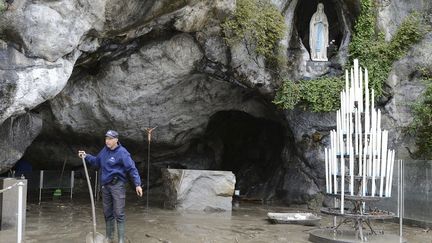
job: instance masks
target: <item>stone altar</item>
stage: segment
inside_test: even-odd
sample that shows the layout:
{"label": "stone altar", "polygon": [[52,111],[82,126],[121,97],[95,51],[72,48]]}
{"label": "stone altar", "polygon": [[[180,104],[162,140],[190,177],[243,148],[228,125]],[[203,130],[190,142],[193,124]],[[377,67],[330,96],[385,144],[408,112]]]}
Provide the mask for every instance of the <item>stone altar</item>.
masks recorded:
{"label": "stone altar", "polygon": [[194,170],[177,169],[162,169],[162,175],[165,194],[167,199],[165,205],[170,208],[181,210],[219,211],[232,211],[232,197],[234,192],[236,180],[234,174],[229,171]]}

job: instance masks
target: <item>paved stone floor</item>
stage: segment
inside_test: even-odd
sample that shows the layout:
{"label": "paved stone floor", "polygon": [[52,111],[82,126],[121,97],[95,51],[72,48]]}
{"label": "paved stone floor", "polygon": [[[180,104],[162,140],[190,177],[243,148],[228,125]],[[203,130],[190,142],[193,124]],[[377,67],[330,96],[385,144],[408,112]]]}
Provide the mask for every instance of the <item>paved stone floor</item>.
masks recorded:
{"label": "paved stone floor", "polygon": [[[295,225],[271,224],[265,219],[268,212],[292,212],[307,211],[299,208],[272,206],[257,204],[241,204],[229,213],[208,213],[178,212],[151,205],[150,210],[146,210],[144,197],[139,199],[132,195],[128,195],[126,232],[129,242],[137,243],[146,242],[185,243],[236,242],[290,242],[297,243],[308,242],[309,232],[317,227]],[[58,242],[62,243],[71,242],[85,242],[85,236],[92,228],[90,201],[84,197],[80,199],[55,201],[50,200],[42,202],[41,205],[32,202],[27,205],[27,217],[25,241],[29,243],[38,242]],[[404,235],[409,242],[432,243],[432,232],[427,232],[421,228],[404,226]],[[389,234],[398,234],[399,225],[391,222],[377,222],[375,226]],[[101,203],[100,200],[97,204],[97,231],[105,234]],[[0,231],[0,242],[16,242],[13,237],[8,236],[9,231]],[[321,221],[321,227],[331,226],[331,218],[325,216]]]}

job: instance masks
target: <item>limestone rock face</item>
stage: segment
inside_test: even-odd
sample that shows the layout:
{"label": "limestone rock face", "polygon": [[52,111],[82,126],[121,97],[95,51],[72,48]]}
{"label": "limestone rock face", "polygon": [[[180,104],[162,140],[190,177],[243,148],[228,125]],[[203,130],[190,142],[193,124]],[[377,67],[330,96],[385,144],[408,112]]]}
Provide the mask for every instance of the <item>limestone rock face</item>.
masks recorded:
{"label": "limestone rock face", "polygon": [[32,109],[46,100],[54,98],[65,86],[72,72],[74,63],[78,56],[78,53],[73,53],[71,57],[65,59],[61,58],[54,62],[47,61],[40,58],[29,58],[24,55],[11,46],[0,41],[0,84],[2,96],[0,102],[0,123],[12,115],[21,114],[27,110]]}
{"label": "limestone rock face", "polygon": [[386,83],[388,87],[388,91],[392,96],[385,106],[385,119],[383,124],[389,131],[391,146],[397,148],[397,157],[400,159],[406,159],[410,158],[410,153],[416,150],[414,138],[405,132],[406,128],[410,125],[414,118],[412,110],[412,105],[419,100],[425,88],[425,84],[423,76],[420,70],[431,71],[432,55],[432,35],[428,34],[421,42],[413,46],[408,55],[394,64],[392,70]]}
{"label": "limestone rock face", "polygon": [[254,101],[248,102],[242,102],[242,90],[234,89],[232,84],[211,78],[206,75],[194,72],[196,62],[200,61],[203,55],[197,44],[189,34],[179,34],[164,42],[153,43],[142,47],[139,51],[127,58],[123,58],[112,62],[105,66],[97,76],[81,76],[65,88],[62,93],[50,102],[52,111],[62,130],[83,134],[102,136],[108,126],[118,130],[123,138],[136,141],[142,141],[142,132],[149,122],[158,125],[157,142],[174,146],[178,146],[187,142],[190,138],[203,133],[209,116],[219,110],[230,109],[239,109],[260,116],[260,106],[255,105]]}
{"label": "limestone rock face", "polygon": [[105,0],[90,1],[86,0],[74,1],[70,0],[56,1],[32,1],[14,1],[14,11],[6,11],[0,18],[4,24],[0,25],[0,32],[4,32],[6,36],[6,40],[14,41],[19,44],[28,56],[43,58],[50,62],[54,62],[68,54],[74,51],[81,42],[85,34],[90,30],[101,31],[103,26],[105,10]]}
{"label": "limestone rock face", "polygon": [[[324,160],[323,147],[327,147],[330,143],[329,138],[330,131],[336,127],[335,113],[324,113],[302,112],[296,110],[285,112],[289,125],[293,133],[296,151],[299,158],[292,160],[290,164],[284,165],[288,167],[284,182],[289,197],[284,200],[297,202],[306,200],[319,192],[323,185],[325,186],[325,175],[320,172],[325,171],[323,160]],[[290,160],[288,156],[284,161]]]}
{"label": "limestone rock face", "polygon": [[[68,58],[61,58],[53,62],[47,61],[40,58],[28,58],[12,46],[0,41],[0,113],[1,139],[0,150],[5,151],[0,158],[0,171],[5,171],[13,166],[16,161],[21,158],[26,149],[32,142],[40,132],[42,127],[42,119],[34,117],[30,119],[16,118],[18,116],[25,116],[28,111],[49,99],[55,97],[65,86],[73,69],[74,63],[78,56],[78,52],[74,53]],[[26,123],[29,127],[22,126],[18,132],[13,132],[12,126]],[[14,120],[24,120],[21,122],[10,126],[10,122]]]}
{"label": "limestone rock face", "polygon": [[167,169],[163,171],[163,180],[166,197],[168,198],[166,206],[181,210],[219,211],[231,211],[232,205],[232,198],[234,191],[236,180],[234,174],[228,171],[187,170],[171,169]]}
{"label": "limestone rock face", "polygon": [[[90,29],[101,30],[104,19],[104,0],[90,1],[83,0],[77,1],[28,1],[18,0],[13,2],[13,9],[0,14],[0,124],[4,123],[6,119],[23,114],[27,111],[56,96],[65,86],[72,72],[75,62],[81,53],[79,49],[80,44],[84,46],[87,41],[84,36]],[[17,133],[10,133],[12,137],[1,137],[2,140],[9,139],[18,141],[25,138],[32,139],[21,143],[28,147],[41,129],[31,129],[26,136],[24,129],[16,138]],[[18,160],[27,147],[20,147],[19,154],[6,153],[0,161],[0,167],[5,168],[13,165],[11,160]],[[8,148],[0,146],[0,150]]]}
{"label": "limestone rock face", "polygon": [[[410,13],[417,12],[429,12],[432,8],[432,2],[427,0],[415,0],[411,1],[397,0],[393,0],[391,1],[384,1],[380,4],[380,8],[378,12],[377,24],[380,30],[384,32],[386,40],[390,40],[395,33],[398,27]],[[430,14],[428,17],[431,18]]]}
{"label": "limestone rock face", "polygon": [[0,127],[0,137],[2,138],[0,141],[0,171],[6,171],[12,167],[23,155],[26,149],[40,132],[42,128],[42,120],[40,116],[29,112],[29,113],[23,115],[18,117],[12,117],[6,120]]}

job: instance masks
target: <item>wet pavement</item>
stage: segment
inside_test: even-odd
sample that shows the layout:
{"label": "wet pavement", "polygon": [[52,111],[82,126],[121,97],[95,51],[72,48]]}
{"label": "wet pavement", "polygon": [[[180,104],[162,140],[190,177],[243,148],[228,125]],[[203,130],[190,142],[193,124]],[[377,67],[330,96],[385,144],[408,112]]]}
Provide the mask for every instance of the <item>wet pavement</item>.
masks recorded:
{"label": "wet pavement", "polygon": [[[290,242],[297,243],[308,242],[309,231],[318,228],[309,226],[278,224],[271,224],[266,220],[268,212],[309,212],[298,208],[264,205],[260,204],[242,203],[230,213],[213,213],[181,212],[161,208],[153,205],[146,211],[144,198],[138,199],[132,195],[128,195],[126,214],[126,234],[129,241],[134,243],[149,242],[181,243],[246,242],[256,243],[261,242]],[[39,205],[30,203],[27,205],[26,242],[30,243],[37,242],[85,242],[85,237],[92,228],[90,200],[82,199],[55,201],[44,201]],[[421,228],[404,226],[404,235],[408,242],[432,243],[432,232],[427,232]],[[386,234],[398,234],[399,225],[391,222],[380,222],[374,224],[378,230],[383,229]],[[98,224],[97,231],[105,235],[105,226],[103,218],[101,201],[98,201],[96,211]],[[333,225],[330,217],[323,216],[320,227],[327,227]],[[7,231],[0,231],[0,242],[17,242],[5,236]]]}

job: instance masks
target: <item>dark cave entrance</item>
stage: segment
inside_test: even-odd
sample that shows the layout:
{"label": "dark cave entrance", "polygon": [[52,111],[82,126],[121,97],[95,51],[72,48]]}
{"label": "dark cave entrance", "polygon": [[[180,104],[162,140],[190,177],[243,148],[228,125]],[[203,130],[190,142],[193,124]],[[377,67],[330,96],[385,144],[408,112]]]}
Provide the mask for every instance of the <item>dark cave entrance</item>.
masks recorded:
{"label": "dark cave entrance", "polygon": [[310,54],[309,37],[309,26],[312,15],[316,12],[318,3],[324,3],[324,11],[327,17],[329,25],[329,42],[335,40],[333,44],[329,46],[327,55],[329,59],[336,54],[338,48],[341,44],[343,37],[344,29],[343,25],[340,20],[339,16],[342,13],[338,13],[340,7],[331,0],[312,0],[308,1],[299,1],[295,13],[295,26],[298,32],[298,36]]}
{"label": "dark cave entrance", "polygon": [[206,133],[207,140],[215,152],[215,157],[216,169],[231,171],[236,175],[236,188],[240,190],[242,194],[246,194],[252,197],[265,194],[264,190],[275,174],[276,170],[281,167],[281,155],[284,144],[284,128],[280,123],[266,119],[254,117],[244,112],[238,111],[221,111],[212,116],[208,125]]}

